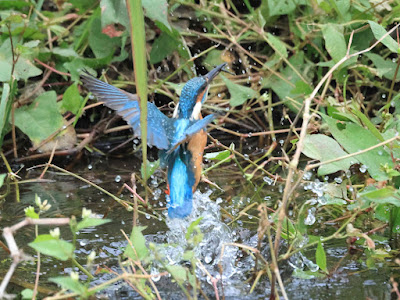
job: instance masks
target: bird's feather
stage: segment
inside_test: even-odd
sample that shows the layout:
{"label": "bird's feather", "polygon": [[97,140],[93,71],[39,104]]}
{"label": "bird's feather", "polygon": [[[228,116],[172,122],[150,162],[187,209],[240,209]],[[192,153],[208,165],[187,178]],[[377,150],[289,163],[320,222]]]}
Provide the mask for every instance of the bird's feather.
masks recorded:
{"label": "bird's feather", "polygon": [[170,199],[168,207],[168,214],[170,218],[183,218],[189,215],[192,209],[193,187],[195,180],[194,174],[191,165],[186,161],[191,159],[190,153],[186,151],[182,147],[173,154],[173,159],[169,159],[168,170],[168,179],[170,190]]}
{"label": "bird's feather", "polygon": [[206,127],[206,126],[216,117],[212,114],[204,118],[196,121],[192,121],[182,135],[178,140],[173,142],[173,143],[168,151],[168,153],[170,153],[174,150],[180,145],[186,142],[195,134]]}
{"label": "bird's feather", "polygon": [[[96,96],[98,100],[103,101],[105,105],[114,110],[128,122],[133,128],[135,137],[141,137],[140,118],[140,108],[138,98],[136,95],[128,93],[102,81],[94,77],[87,73],[81,73],[81,80],[86,88]],[[148,101],[147,106],[148,111],[147,118],[148,123],[147,130],[147,144],[150,146],[154,146],[160,149],[169,149],[170,143],[170,134],[167,134],[167,129],[171,127],[173,121],[167,117],[152,103]]]}
{"label": "bird's feather", "polygon": [[168,167],[169,162],[172,158],[171,154],[178,150],[179,146],[190,140],[195,134],[199,132],[203,129],[215,118],[214,115],[209,115],[203,119],[198,120],[194,121],[190,121],[189,124],[183,132],[177,138],[176,134],[168,150],[159,150],[160,166],[164,168]]}

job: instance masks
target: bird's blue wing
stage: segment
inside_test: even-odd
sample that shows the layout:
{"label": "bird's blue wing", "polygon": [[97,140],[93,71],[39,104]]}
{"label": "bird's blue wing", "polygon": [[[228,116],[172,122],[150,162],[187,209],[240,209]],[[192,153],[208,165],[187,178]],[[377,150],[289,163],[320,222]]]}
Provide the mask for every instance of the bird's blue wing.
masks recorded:
{"label": "bird's blue wing", "polygon": [[[209,115],[203,119],[199,120],[193,121],[191,123],[186,129],[182,135],[180,139],[179,139],[173,144],[172,144],[168,150],[159,150],[160,166],[163,168],[167,168],[171,160],[175,157],[173,154],[177,154],[179,152],[174,151],[183,143],[187,141],[195,134],[206,127],[215,117],[214,115]],[[171,132],[173,133],[173,128],[171,128]],[[169,139],[172,140],[172,138]]]}
{"label": "bird's blue wing", "polygon": [[[102,81],[94,77],[87,73],[81,73],[81,80],[86,88],[96,96],[98,100],[103,101],[105,105],[114,110],[133,128],[135,137],[141,137],[140,120],[140,109],[137,95],[128,93]],[[150,146],[154,146],[160,149],[169,149],[170,142],[168,138],[167,131],[170,128],[173,121],[160,112],[156,106],[152,103],[148,102],[147,107],[148,111],[147,118],[148,123],[147,134],[147,144]]]}
{"label": "bird's blue wing", "polygon": [[199,120],[193,121],[192,122],[189,127],[185,130],[181,138],[173,144],[171,146],[169,150],[168,151],[169,153],[173,151],[175,149],[181,144],[185,142],[190,139],[193,135],[197,133],[204,128],[216,117],[212,114],[204,118]]}

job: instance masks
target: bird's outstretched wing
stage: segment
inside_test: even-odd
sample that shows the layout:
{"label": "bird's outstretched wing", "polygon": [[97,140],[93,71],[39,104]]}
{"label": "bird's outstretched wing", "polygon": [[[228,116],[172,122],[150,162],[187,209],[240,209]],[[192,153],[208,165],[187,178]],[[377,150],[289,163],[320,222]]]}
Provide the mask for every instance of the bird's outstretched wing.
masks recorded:
{"label": "bird's outstretched wing", "polygon": [[[180,139],[170,146],[169,150],[162,150],[159,152],[160,164],[161,167],[164,168],[168,166],[170,161],[178,154],[175,150],[184,143],[190,140],[191,137],[198,132],[206,127],[215,117],[213,114],[209,115],[203,119],[194,121],[189,125],[182,135]],[[186,162],[188,161],[184,160]]]}
{"label": "bird's outstretched wing", "polygon": [[193,121],[190,125],[184,132],[181,139],[180,139],[170,146],[168,153],[170,153],[183,143],[186,142],[195,134],[206,127],[206,126],[216,117],[212,114],[204,118],[199,120]]}
{"label": "bird's outstretched wing", "polygon": [[[103,101],[105,105],[114,110],[133,127],[135,137],[141,137],[140,120],[140,109],[137,95],[131,94],[117,88],[98,79],[87,73],[82,73],[80,78],[86,88],[96,96],[99,101]],[[148,123],[147,130],[147,144],[150,146],[154,146],[160,149],[169,149],[170,143],[167,133],[167,129],[171,127],[172,120],[167,117],[152,103],[148,102],[147,106],[148,112],[147,119]]]}

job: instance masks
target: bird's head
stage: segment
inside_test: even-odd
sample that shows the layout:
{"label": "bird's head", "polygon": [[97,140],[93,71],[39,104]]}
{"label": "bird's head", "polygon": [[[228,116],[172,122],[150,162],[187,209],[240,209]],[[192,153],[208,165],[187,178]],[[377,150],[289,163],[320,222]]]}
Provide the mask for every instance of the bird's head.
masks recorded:
{"label": "bird's head", "polygon": [[228,63],[224,63],[219,65],[213,69],[204,76],[196,77],[188,81],[184,86],[182,90],[179,103],[174,112],[173,118],[189,118],[193,120],[199,119],[201,110],[202,104],[206,100],[209,87],[211,82]]}

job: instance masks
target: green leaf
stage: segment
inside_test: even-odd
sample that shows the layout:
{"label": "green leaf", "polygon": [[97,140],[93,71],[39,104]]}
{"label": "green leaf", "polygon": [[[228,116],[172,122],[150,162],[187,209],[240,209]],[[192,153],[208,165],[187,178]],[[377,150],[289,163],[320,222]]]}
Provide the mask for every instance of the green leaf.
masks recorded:
{"label": "green leaf", "polygon": [[24,106],[15,110],[15,125],[30,138],[33,143],[37,144],[48,137],[63,126],[63,118],[58,110],[57,101],[57,96],[54,90],[44,93],[34,100],[34,102],[29,106]]}
{"label": "green leaf", "polygon": [[182,258],[185,260],[190,261],[195,258],[195,254],[193,250],[187,250],[189,251],[185,251]]}
{"label": "green leaf", "polygon": [[64,67],[70,72],[72,81],[78,82],[81,70],[84,69],[90,71],[94,68],[99,68],[105,66],[106,66],[110,63],[113,58],[113,54],[111,52],[110,56],[104,57],[99,59],[95,58],[76,58],[69,62],[64,63],[63,66]]}
{"label": "green leaf", "polygon": [[150,54],[150,63],[153,64],[160,62],[166,57],[174,51],[177,47],[179,43],[176,39],[173,38],[169,35],[165,33],[161,33],[161,35],[154,41]]}
{"label": "green leaf", "polygon": [[160,164],[160,160],[158,159],[157,161],[151,162],[147,160],[146,171],[147,174],[144,174],[144,169],[143,164],[142,162],[141,169],[141,175],[144,180],[147,181],[147,179],[149,179],[151,175],[153,175],[155,171],[159,168]]}
{"label": "green leaf", "polygon": [[25,216],[33,219],[39,219],[39,215],[35,212],[35,210],[33,206],[30,206],[28,207],[24,210],[25,214]]}
{"label": "green leaf", "polygon": [[61,112],[64,113],[68,111],[76,115],[78,112],[81,106],[83,99],[80,95],[78,88],[76,83],[74,83],[66,90],[63,96],[63,98],[60,105]]}
{"label": "green leaf", "polygon": [[194,230],[199,229],[198,226],[201,221],[204,218],[202,217],[199,218],[191,223],[186,232],[185,236],[186,240],[190,240],[189,239],[191,236]]}
{"label": "green leaf", "polygon": [[209,52],[204,60],[204,64],[207,68],[207,69],[211,70],[213,67],[223,63],[224,62],[222,58],[223,56],[224,51],[215,49]]}
{"label": "green leaf", "polygon": [[[2,10],[9,9],[13,8],[19,10],[23,9],[24,7],[28,7],[32,5],[31,3],[28,3],[22,0],[4,0],[0,1],[0,9]],[[22,18],[21,16],[21,21],[17,22],[18,23],[22,22]]]}
{"label": "green leaf", "polygon": [[182,284],[187,278],[187,269],[179,265],[168,265],[166,268],[167,270],[173,277],[177,282]]}
{"label": "green leaf", "polygon": [[[327,124],[331,133],[338,143],[349,153],[357,152],[374,146],[380,142],[370,131],[356,124],[348,122],[340,122],[325,115],[321,115],[323,119]],[[368,168],[368,171],[372,178],[378,181],[386,180],[389,178],[385,171],[381,167],[386,165],[393,168],[393,163],[389,154],[383,147],[379,147],[353,157],[355,158]]]}
{"label": "green leaf", "polygon": [[[214,160],[221,161],[226,159],[231,155],[231,151],[227,150],[224,150],[222,151],[207,153],[203,156],[207,159],[212,160]],[[228,161],[230,161],[229,159]]]}
{"label": "green leaf", "polygon": [[257,96],[257,92],[251,88],[236,84],[222,75],[220,75],[227,87],[231,96],[230,102],[229,102],[232,107],[241,105],[245,103],[248,99],[252,99],[256,97]]}
{"label": "green leaf", "polygon": [[385,141],[383,137],[377,128],[375,126],[369,119],[367,116],[366,116],[360,111],[356,109],[351,109],[352,113],[356,115],[361,121],[376,138],[381,142]]}
{"label": "green leaf", "polygon": [[344,37],[343,30],[343,26],[335,24],[331,24],[322,25],[322,31],[325,42],[325,47],[328,52],[334,61],[337,62],[343,58],[346,55],[347,49],[346,43]]}
{"label": "green leaf", "polygon": [[315,272],[309,271],[311,270],[304,271],[300,269],[295,269],[292,274],[292,276],[297,278],[311,280],[309,279],[319,278],[323,278],[324,276],[323,274]]}
{"label": "green leaf", "polygon": [[[345,152],[335,140],[327,136],[320,134],[315,134],[311,135],[307,135],[305,139],[304,145],[303,154],[311,158],[316,159],[322,162],[342,157],[349,154]],[[320,166],[318,170],[318,175],[321,176],[334,173],[340,170],[348,170],[350,166],[358,162],[357,158],[347,158],[341,160],[324,165]]]}
{"label": "green leaf", "polygon": [[111,222],[111,220],[110,219],[92,218],[85,218],[77,224],[77,231],[89,227],[94,227],[105,224]]}
{"label": "green leaf", "polygon": [[281,40],[270,33],[267,33],[267,38],[268,42],[275,52],[279,54],[279,56],[286,58],[288,57],[288,55],[287,50],[285,45]]}
{"label": "green leaf", "polygon": [[[281,76],[272,75],[271,77],[263,79],[262,84],[263,88],[271,88],[278,96],[281,101],[286,101],[285,104],[288,107],[293,111],[297,112],[301,105],[304,99],[304,91],[301,91],[301,93],[297,93],[299,90],[299,86],[298,82],[303,80],[293,71],[291,67],[287,66],[280,69]],[[314,64],[307,59],[305,59],[305,55],[303,51],[299,51],[294,55],[289,58],[291,65],[296,67],[300,74],[303,74],[303,78],[309,69],[314,67]],[[282,79],[283,76],[286,80]]]}
{"label": "green leaf", "polygon": [[[10,39],[6,39],[0,47],[0,81],[5,82],[10,80],[11,76],[13,62],[13,58]],[[17,80],[21,79],[26,80],[31,77],[34,77],[42,74],[42,70],[33,65],[31,61],[31,58],[27,58],[25,54],[21,54],[18,59],[17,63],[15,65],[14,72],[13,74]],[[14,47],[18,46],[14,44]]]}
{"label": "green leaf", "polygon": [[55,47],[54,49],[53,47],[52,53],[61,57],[62,58],[68,58],[79,57],[79,56],[76,52],[76,51],[71,48],[65,48]]}
{"label": "green leaf", "polygon": [[292,93],[297,94],[302,94],[307,95],[312,93],[312,89],[309,84],[308,84],[303,81],[298,81],[295,83],[295,87],[292,91]]}
{"label": "green leaf", "polygon": [[29,288],[25,289],[21,292],[22,299],[32,299],[33,295],[33,290],[31,289],[27,289]]}
{"label": "green leaf", "polygon": [[8,83],[4,83],[3,86],[2,94],[0,102],[0,147],[2,146],[3,138],[5,134],[4,129],[8,118],[8,114],[9,114],[8,110],[9,105],[7,105],[9,97],[10,90],[10,86]]}
{"label": "green leaf", "polygon": [[147,227],[139,226],[134,226],[130,237],[130,242],[131,242],[134,249],[133,250],[130,244],[128,244],[126,249],[125,250],[124,255],[130,258],[135,261],[145,259],[148,255],[148,249],[146,246],[146,241],[142,233],[142,231]]}
{"label": "green leaf", "polygon": [[347,187],[344,181],[341,184],[331,183],[326,184],[324,194],[325,200],[326,200],[324,205],[344,205],[348,203],[342,199],[346,198],[347,200]]}
{"label": "green leaf", "polygon": [[183,88],[185,84],[186,83],[178,83],[178,84],[170,82],[166,82],[166,84],[172,88],[178,96],[180,96]]}
{"label": "green leaf", "polygon": [[53,282],[59,285],[64,289],[70,290],[73,292],[77,293],[81,296],[85,295],[85,294],[87,290],[85,286],[83,285],[78,281],[73,279],[69,276],[62,276],[58,277],[49,278],[49,281]]}
{"label": "green leaf", "polygon": [[398,207],[396,207],[392,209],[392,231],[395,233],[400,233],[400,208]]}
{"label": "green leaf", "polygon": [[[365,53],[365,56],[369,58],[377,69],[378,73],[377,76],[381,78],[382,78],[382,76],[387,79],[391,80],[395,77],[397,64],[391,59],[386,59],[386,60],[381,56],[377,54],[371,53]],[[400,79],[400,72],[398,72],[396,77],[395,80],[397,83]]]}
{"label": "green leaf", "polygon": [[[281,223],[283,223],[281,237],[285,239],[293,239],[295,236],[296,238],[297,233],[296,229],[292,221],[289,219],[285,217],[284,221]],[[275,223],[278,222],[278,216],[276,213],[274,216],[274,221]]]}
{"label": "green leaf", "polygon": [[100,17],[93,19],[92,25],[89,30],[89,35],[88,37],[89,45],[96,57],[97,58],[102,58],[107,57],[111,55],[115,52],[116,48],[120,46],[121,42],[121,39],[117,37],[112,38],[102,32],[101,23]]}
{"label": "green leaf", "polygon": [[77,7],[77,12],[84,13],[96,3],[97,3],[97,0],[84,0],[86,1],[78,0],[69,0],[69,4],[70,2],[76,9]]}
{"label": "green leaf", "polygon": [[290,13],[295,10],[296,6],[295,2],[292,0],[284,0],[286,1],[278,0],[268,0],[269,16],[285,15]]}
{"label": "green leaf", "polygon": [[24,43],[23,46],[25,48],[33,48],[37,47],[40,43],[40,41],[38,40],[31,40],[31,41]]}
{"label": "green leaf", "polygon": [[125,0],[100,0],[101,14],[101,22],[102,28],[110,24],[120,23],[122,25],[127,29],[129,28],[129,20],[128,13]]}
{"label": "green leaf", "polygon": [[169,31],[171,31],[171,27],[168,21],[168,4],[166,0],[146,0],[141,2],[145,11],[145,15],[152,20],[157,23],[161,30],[165,31],[164,30],[163,26],[159,26],[161,24],[165,26]]}
{"label": "green leaf", "polygon": [[341,111],[337,110],[334,106],[329,106],[328,105],[327,110],[328,115],[334,119],[342,121],[350,121],[357,124],[359,123],[359,121],[354,115],[347,111]]}
{"label": "green leaf", "polygon": [[330,3],[334,5],[335,9],[341,17],[341,18],[346,19],[345,17],[349,15],[348,13],[350,6],[350,0],[338,0],[336,1],[330,1]]}
{"label": "green leaf", "polygon": [[363,192],[359,193],[359,197],[364,201],[370,201],[379,204],[392,204],[398,207],[400,207],[400,195],[397,189],[392,188],[394,187],[389,186],[379,189],[375,187],[370,186],[366,188],[365,188]]}
{"label": "green leaf", "polygon": [[393,209],[393,206],[388,204],[378,204],[374,211],[374,217],[379,220],[388,223],[391,219],[391,209]]}
{"label": "green leaf", "polygon": [[321,242],[320,240],[319,242],[316,251],[316,255],[315,253],[316,258],[316,262],[320,269],[327,273],[327,269],[326,254]]}
{"label": "green leaf", "polygon": [[[371,21],[368,21],[368,22],[375,37],[378,40],[384,36],[387,32],[383,27],[375,22]],[[399,49],[398,43],[389,35],[388,35],[381,41],[391,52],[396,53],[398,53]]]}
{"label": "green leaf", "polygon": [[50,235],[39,235],[34,242],[29,243],[29,246],[33,248],[40,253],[54,257],[60,260],[65,261],[73,257],[74,245],[66,241],[54,238]]}
{"label": "green leaf", "polygon": [[0,174],[0,189],[4,183],[4,179],[6,178],[7,174]]}

